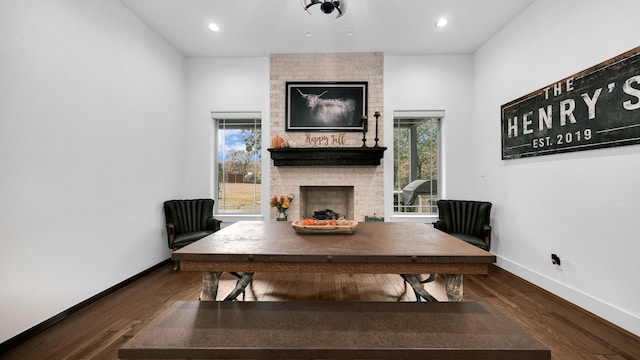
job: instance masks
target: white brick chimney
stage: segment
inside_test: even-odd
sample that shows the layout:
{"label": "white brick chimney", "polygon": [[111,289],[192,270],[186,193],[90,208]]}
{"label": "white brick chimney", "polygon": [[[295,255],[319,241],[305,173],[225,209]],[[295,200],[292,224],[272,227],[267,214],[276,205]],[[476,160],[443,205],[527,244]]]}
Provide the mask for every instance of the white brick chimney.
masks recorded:
{"label": "white brick chimney", "polygon": [[[332,54],[273,54],[270,58],[270,100],[271,138],[279,135],[298,147],[313,147],[308,141],[308,132],[285,132],[285,117],[286,81],[368,81],[368,105],[369,131],[367,135],[367,146],[373,146],[374,142],[375,123],[374,112],[379,110],[383,115],[383,53],[334,53]],[[288,212],[289,220],[301,220],[301,205],[306,205],[309,210],[309,204],[301,204],[300,186],[316,186],[353,187],[352,211],[352,220],[363,221],[365,215],[383,216],[383,165],[375,166],[327,167],[275,167],[268,154],[265,150],[263,161],[271,161],[271,177],[270,194],[263,199],[267,199],[272,195],[294,194],[295,200]],[[332,146],[357,147],[362,145],[362,132],[345,132],[343,145],[328,144]],[[379,123],[379,145],[384,146],[383,125]],[[330,138],[339,133],[324,133],[312,132],[312,136],[326,135]],[[275,216],[273,208],[270,215]]]}

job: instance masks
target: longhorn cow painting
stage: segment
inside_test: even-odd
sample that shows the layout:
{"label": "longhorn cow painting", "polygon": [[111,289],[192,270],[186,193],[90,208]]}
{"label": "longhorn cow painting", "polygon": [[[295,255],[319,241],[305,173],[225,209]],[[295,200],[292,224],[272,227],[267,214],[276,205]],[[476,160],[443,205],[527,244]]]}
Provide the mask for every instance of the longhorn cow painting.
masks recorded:
{"label": "longhorn cow painting", "polygon": [[286,120],[285,131],[336,131],[343,132],[363,130],[362,117],[367,114],[367,82],[286,82],[286,103],[285,116]]}

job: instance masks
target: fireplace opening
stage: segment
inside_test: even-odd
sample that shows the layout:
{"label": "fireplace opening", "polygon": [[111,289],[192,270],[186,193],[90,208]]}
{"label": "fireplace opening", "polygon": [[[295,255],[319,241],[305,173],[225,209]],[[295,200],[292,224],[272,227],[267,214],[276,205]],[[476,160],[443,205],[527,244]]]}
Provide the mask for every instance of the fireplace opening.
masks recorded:
{"label": "fireplace opening", "polygon": [[346,219],[354,219],[354,186],[300,186],[300,210],[301,218],[312,218],[316,214],[321,216],[321,212],[331,211]]}

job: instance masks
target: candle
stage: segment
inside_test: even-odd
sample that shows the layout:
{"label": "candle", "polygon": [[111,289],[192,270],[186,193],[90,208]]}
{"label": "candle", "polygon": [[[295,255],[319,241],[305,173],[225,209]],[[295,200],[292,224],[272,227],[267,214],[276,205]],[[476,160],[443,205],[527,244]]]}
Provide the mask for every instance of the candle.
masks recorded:
{"label": "candle", "polygon": [[379,111],[375,111],[374,116],[380,116],[380,112]]}

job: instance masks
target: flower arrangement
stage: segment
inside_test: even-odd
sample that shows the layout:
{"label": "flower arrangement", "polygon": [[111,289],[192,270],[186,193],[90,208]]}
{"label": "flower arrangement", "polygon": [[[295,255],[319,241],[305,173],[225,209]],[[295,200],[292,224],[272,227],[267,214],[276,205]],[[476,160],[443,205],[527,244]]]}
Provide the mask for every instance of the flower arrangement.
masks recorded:
{"label": "flower arrangement", "polygon": [[270,202],[271,207],[277,207],[278,211],[282,212],[286,211],[289,207],[294,198],[294,194],[288,194],[290,195],[282,196],[284,195],[277,196],[275,195],[271,197]]}

